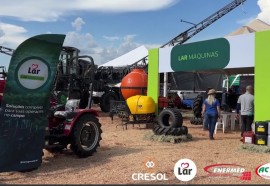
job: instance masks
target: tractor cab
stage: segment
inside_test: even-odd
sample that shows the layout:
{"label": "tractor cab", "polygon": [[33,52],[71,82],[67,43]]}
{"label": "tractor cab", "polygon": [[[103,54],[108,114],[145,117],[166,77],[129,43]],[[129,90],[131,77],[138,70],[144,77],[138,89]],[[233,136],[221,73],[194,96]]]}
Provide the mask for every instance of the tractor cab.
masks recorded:
{"label": "tractor cab", "polygon": [[85,56],[79,56],[80,50],[74,47],[69,47],[65,46],[62,50],[59,61],[57,72],[57,77],[55,81],[54,93],[57,95],[57,99],[60,104],[65,104],[68,99],[80,99],[80,108],[85,108],[90,106],[88,103],[88,99],[92,94],[92,85],[94,80],[95,72],[97,67],[94,63],[93,57],[84,55]]}

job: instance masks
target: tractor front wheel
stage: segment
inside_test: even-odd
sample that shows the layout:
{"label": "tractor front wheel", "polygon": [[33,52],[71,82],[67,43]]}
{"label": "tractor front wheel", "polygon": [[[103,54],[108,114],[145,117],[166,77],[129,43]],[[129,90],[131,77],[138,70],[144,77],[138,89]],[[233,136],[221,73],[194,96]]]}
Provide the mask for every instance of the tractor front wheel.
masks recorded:
{"label": "tractor front wheel", "polygon": [[101,125],[96,117],[92,115],[88,114],[80,117],[78,121],[75,124],[72,135],[71,145],[71,149],[74,153],[80,157],[85,157],[90,156],[95,152],[99,145],[101,138],[102,129],[101,131]]}

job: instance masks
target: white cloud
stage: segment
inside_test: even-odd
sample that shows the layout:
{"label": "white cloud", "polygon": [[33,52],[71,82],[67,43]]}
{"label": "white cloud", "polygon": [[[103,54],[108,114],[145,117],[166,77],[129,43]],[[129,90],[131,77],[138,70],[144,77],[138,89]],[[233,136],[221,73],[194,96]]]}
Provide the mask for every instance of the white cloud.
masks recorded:
{"label": "white cloud", "polygon": [[102,46],[98,45],[91,34],[89,33],[84,34],[76,32],[68,32],[65,39],[64,46],[72,46],[77,48],[81,51],[79,55],[89,55],[93,57],[96,64],[99,65],[109,61],[122,55],[142,45],[142,44],[133,41],[136,35],[127,35],[121,38],[119,36],[118,39],[122,42],[118,45],[114,44],[113,46]]}
{"label": "white cloud", "polygon": [[0,38],[4,36],[5,35],[4,31],[0,28]]}
{"label": "white cloud", "polygon": [[103,36],[103,38],[110,41],[114,41],[119,40],[119,37],[117,36]]}
{"label": "white cloud", "polygon": [[85,24],[84,20],[81,18],[79,17],[77,18],[71,23],[72,27],[73,27],[77,30],[75,31],[80,31],[82,27],[83,24]]}
{"label": "white cloud", "polygon": [[259,13],[257,18],[269,24],[270,24],[270,0],[258,0],[258,6],[260,7],[261,11],[260,13]]}
{"label": "white cloud", "polygon": [[[78,12],[87,11],[112,12],[129,12],[152,11],[162,9],[169,7],[181,1],[178,0],[123,0],[76,0],[72,1],[60,0],[29,0],[25,1],[17,0],[10,1],[5,1],[1,2],[0,11],[0,16],[16,17],[18,19],[25,21],[37,21],[41,22],[52,21],[56,21],[61,18],[61,16]],[[13,6],[17,4],[19,6]]]}
{"label": "white cloud", "polygon": [[99,51],[100,50],[92,35],[89,33],[82,34],[75,32],[71,31],[66,34],[66,38],[64,42],[64,45],[76,47],[76,48],[80,49],[83,54],[90,53],[95,53]]}
{"label": "white cloud", "polygon": [[135,42],[134,39],[136,35],[127,35],[123,37],[123,41],[119,46],[117,50],[119,55],[119,56],[124,54],[142,45],[142,44]]}
{"label": "white cloud", "polygon": [[250,22],[256,18],[254,17],[248,17],[250,18],[242,19],[237,21],[237,24],[244,25],[248,24]]}
{"label": "white cloud", "polygon": [[160,44],[144,44],[134,41],[134,39],[136,36],[135,34],[132,34],[124,36],[121,38],[118,39],[122,42],[119,45],[106,47],[103,48],[100,54],[101,56],[101,64],[105,63],[122,55],[142,45],[145,45],[148,49],[153,48],[157,48],[161,46]]}
{"label": "white cloud", "polygon": [[[135,34],[132,34],[121,37],[111,36],[104,36],[104,38],[111,39],[112,41],[117,40],[117,44],[113,43],[109,47],[108,45],[102,46],[97,43],[91,33],[80,33],[77,31],[71,31],[67,32],[65,41],[64,42],[64,46],[72,46],[77,48],[81,51],[80,54],[83,55],[89,55],[93,57],[95,61],[95,63],[99,65],[109,61],[126,53],[142,45],[143,44],[133,41],[136,36]],[[15,25],[0,22],[0,45],[3,46],[15,49],[21,43],[28,38],[27,34],[27,30],[23,27]],[[149,48],[158,47],[161,45],[155,46],[148,45]],[[47,33],[53,33],[48,31]],[[0,53],[1,57],[3,57]]]}
{"label": "white cloud", "polygon": [[[13,49],[16,49],[18,45],[22,42],[27,39],[26,32],[27,34],[27,30],[24,28],[20,26],[0,22],[0,46],[2,46]],[[7,55],[3,54],[0,53],[0,60],[1,65],[6,67],[7,68],[8,68],[11,57]]]}
{"label": "white cloud", "polygon": [[27,31],[24,27],[19,26],[0,22],[0,45],[2,45],[6,47],[11,47],[15,48],[16,47],[22,42],[27,39],[26,35]]}

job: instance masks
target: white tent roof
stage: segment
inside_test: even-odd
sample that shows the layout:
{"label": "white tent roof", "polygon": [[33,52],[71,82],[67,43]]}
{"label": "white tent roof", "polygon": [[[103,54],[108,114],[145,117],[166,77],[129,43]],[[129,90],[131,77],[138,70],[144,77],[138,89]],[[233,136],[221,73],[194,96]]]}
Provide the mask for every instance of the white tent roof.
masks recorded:
{"label": "white tent roof", "polygon": [[148,52],[147,48],[143,45],[139,47],[119,57],[101,65],[99,66],[112,66],[116,67],[128,65],[131,65],[139,61],[145,57],[148,56]]}
{"label": "white tent roof", "polygon": [[270,30],[270,25],[269,25],[266,23],[258,19],[255,19],[253,20],[246,25],[241,27],[227,35],[224,37],[237,35],[251,33],[259,31]]}
{"label": "white tent roof", "polygon": [[[261,31],[270,30],[270,25],[258,19],[254,19],[246,25],[239,28],[225,36],[226,39],[232,40],[237,39],[232,36],[241,35],[243,36],[237,37],[239,39],[241,39],[242,37],[243,42],[247,40],[248,38],[251,39],[247,34],[255,33],[256,32]],[[226,68],[217,70],[212,70],[214,71],[209,70],[208,73],[210,72],[215,73],[235,74],[254,74],[254,64],[250,63],[247,63],[248,59],[244,59],[246,60],[241,60],[235,65],[240,65],[237,67],[228,65]],[[239,46],[235,45],[235,48],[231,49],[233,51],[239,51],[238,53],[240,56],[240,54],[243,49]],[[246,50],[246,53],[252,53],[253,49],[248,52]],[[243,58],[248,55],[246,55],[242,54]]]}
{"label": "white tent roof", "polygon": [[[224,37],[230,38],[230,36],[234,36],[239,35],[252,33],[260,31],[270,30],[270,25],[258,19],[254,19],[246,25],[239,28]],[[222,69],[222,71],[227,73],[228,74],[240,74],[238,73],[245,74],[254,74],[254,65],[249,66],[251,67],[244,66],[246,67],[238,68],[230,68],[226,67],[225,69]],[[235,50],[237,50],[236,48]]]}

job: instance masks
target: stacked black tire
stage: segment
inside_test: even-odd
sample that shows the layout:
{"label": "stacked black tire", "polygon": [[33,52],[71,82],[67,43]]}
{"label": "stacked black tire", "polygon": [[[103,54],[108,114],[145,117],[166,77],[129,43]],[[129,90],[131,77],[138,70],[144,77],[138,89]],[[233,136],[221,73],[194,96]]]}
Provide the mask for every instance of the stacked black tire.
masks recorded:
{"label": "stacked black tire", "polygon": [[190,119],[190,123],[194,125],[202,125],[203,123],[203,118],[201,117],[193,117]]}
{"label": "stacked black tire", "polygon": [[158,117],[158,123],[154,125],[153,131],[155,135],[171,135],[175,136],[186,135],[188,134],[188,128],[185,126],[183,126],[183,118],[181,113],[178,109],[172,108],[166,108],[161,111]]}
{"label": "stacked black tire", "polygon": [[192,111],[193,109],[194,118],[193,116],[190,120],[190,123],[194,125],[201,125],[203,124],[203,120],[202,115],[201,116],[203,102],[206,97],[206,94],[202,93],[200,94],[194,99],[193,104]]}

